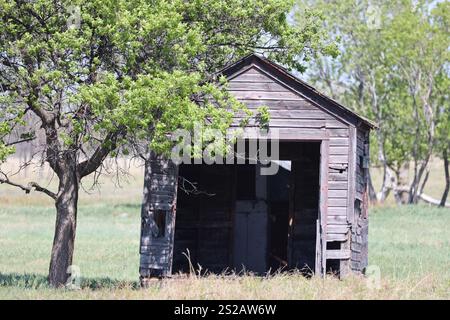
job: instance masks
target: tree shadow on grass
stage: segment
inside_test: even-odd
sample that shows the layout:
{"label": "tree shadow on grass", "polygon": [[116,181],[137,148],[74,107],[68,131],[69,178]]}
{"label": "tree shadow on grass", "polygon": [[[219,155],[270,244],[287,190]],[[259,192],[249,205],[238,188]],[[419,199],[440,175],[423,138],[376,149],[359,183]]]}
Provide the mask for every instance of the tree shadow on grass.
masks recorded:
{"label": "tree shadow on grass", "polygon": [[[35,289],[52,288],[48,285],[47,276],[40,274],[32,274],[24,273],[26,274],[12,273],[0,273],[0,287],[13,287],[27,289]],[[132,281],[118,280],[105,277],[103,278],[81,278],[79,285],[82,289],[98,290],[105,289],[140,289],[139,281]]]}

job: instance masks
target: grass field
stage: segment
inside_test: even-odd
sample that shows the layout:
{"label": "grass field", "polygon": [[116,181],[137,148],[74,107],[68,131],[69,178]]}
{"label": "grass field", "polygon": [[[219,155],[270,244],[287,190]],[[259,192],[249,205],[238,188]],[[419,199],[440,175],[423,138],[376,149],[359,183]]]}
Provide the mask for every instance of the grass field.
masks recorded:
{"label": "grass field", "polygon": [[[431,299],[450,299],[450,210],[435,208],[423,205],[397,208],[389,205],[370,209],[369,277],[351,277],[341,281],[333,277],[306,279],[295,273],[264,277],[242,276],[177,276],[170,280],[155,283],[148,290],[138,289],[138,249],[140,220],[139,216],[142,180],[141,168],[135,168],[132,176],[119,188],[112,183],[110,178],[105,177],[101,191],[90,194],[83,192],[80,200],[77,235],[74,262],[80,269],[81,290],[55,290],[47,287],[45,278],[47,273],[54,227],[55,212],[51,201],[36,192],[26,196],[16,189],[0,185],[0,299],[110,299],[169,299],[173,298],[224,299]],[[16,179],[25,181],[25,177],[17,175]],[[37,176],[36,171],[27,174]]]}

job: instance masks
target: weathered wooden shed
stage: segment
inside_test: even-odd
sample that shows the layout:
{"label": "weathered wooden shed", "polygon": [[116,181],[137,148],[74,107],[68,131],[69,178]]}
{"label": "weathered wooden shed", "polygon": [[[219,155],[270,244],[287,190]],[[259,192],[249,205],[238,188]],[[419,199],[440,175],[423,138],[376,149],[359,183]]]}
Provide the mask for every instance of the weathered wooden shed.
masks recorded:
{"label": "weathered wooden shed", "polygon": [[[368,243],[368,196],[367,191],[369,152],[369,133],[374,124],[356,114],[299,79],[280,66],[258,55],[250,55],[221,71],[228,79],[230,92],[252,110],[263,105],[269,108],[270,115],[269,132],[276,132],[279,140],[279,169],[276,175],[266,176],[259,174],[260,163],[232,164],[184,164],[177,166],[171,162],[156,156],[150,157],[145,174],[147,175],[142,213],[140,274],[143,281],[151,277],[169,276],[172,272],[187,271],[192,267],[215,272],[244,269],[259,274],[280,268],[287,270],[294,268],[321,274],[332,271],[344,276],[351,271],[362,273],[367,265]],[[202,193],[190,194],[180,191],[179,176],[195,182]]]}

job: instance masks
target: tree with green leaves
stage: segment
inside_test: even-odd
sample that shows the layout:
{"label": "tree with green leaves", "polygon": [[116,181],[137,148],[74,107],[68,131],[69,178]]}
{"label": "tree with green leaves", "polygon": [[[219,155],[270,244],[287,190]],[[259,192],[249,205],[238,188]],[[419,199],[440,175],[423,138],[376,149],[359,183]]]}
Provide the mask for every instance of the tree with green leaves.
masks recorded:
{"label": "tree with green leaves", "polygon": [[334,55],[337,48],[325,38],[321,21],[314,12],[303,12],[300,24],[290,24],[288,17],[294,7],[293,1],[277,0],[196,0],[192,1],[176,0],[81,0],[69,1],[37,0],[0,0],[0,162],[12,154],[19,143],[44,136],[39,154],[55,173],[58,179],[58,189],[53,191],[34,182],[24,186],[16,182],[4,172],[0,173],[0,182],[21,188],[26,192],[33,190],[45,193],[54,200],[56,209],[56,224],[49,271],[49,283],[54,286],[63,286],[68,278],[67,270],[72,263],[76,230],[78,194],[83,178],[100,170],[107,157],[128,153],[132,141],[145,142],[154,152],[163,153],[170,149],[169,133],[177,129],[191,130],[194,123],[200,123],[224,131],[231,123],[233,113],[243,108],[222,89],[222,83],[215,81],[215,72],[244,55],[253,52],[259,52],[291,68],[302,69],[311,57],[319,54]]}
{"label": "tree with green leaves", "polygon": [[[370,182],[371,199],[384,201],[392,190],[398,203],[417,203],[423,192],[428,176],[430,159],[436,150],[437,140],[436,128],[439,110],[442,106],[441,96],[437,94],[438,79],[444,75],[448,77],[449,44],[448,19],[449,6],[447,2],[401,0],[393,3],[378,1],[346,1],[318,0],[308,2],[311,6],[321,11],[326,18],[325,26],[340,45],[341,53],[337,60],[321,58],[315,66],[309,69],[312,81],[324,84],[323,89],[348,106],[379,123],[380,128],[373,137],[372,146],[377,147],[372,151],[374,163],[382,168],[382,183],[379,192],[376,192]],[[412,171],[412,180],[409,179],[409,171]]]}
{"label": "tree with green leaves", "polygon": [[437,85],[434,94],[438,96],[439,102],[439,108],[437,112],[436,137],[437,144],[436,147],[436,153],[443,161],[444,167],[445,187],[441,198],[438,205],[442,207],[446,206],[450,207],[447,200],[450,190],[450,117],[450,98],[448,89],[450,86],[450,78],[448,75],[448,70],[445,70],[437,80]]}

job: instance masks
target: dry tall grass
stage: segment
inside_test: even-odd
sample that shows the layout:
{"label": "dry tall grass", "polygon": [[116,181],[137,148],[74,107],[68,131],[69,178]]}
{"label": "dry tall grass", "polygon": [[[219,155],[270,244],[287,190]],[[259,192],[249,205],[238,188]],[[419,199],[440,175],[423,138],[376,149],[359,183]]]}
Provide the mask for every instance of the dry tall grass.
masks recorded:
{"label": "dry tall grass", "polygon": [[[425,206],[372,208],[370,213],[369,258],[370,270],[368,277],[351,277],[341,281],[333,277],[307,279],[297,273],[285,273],[264,277],[257,277],[250,275],[210,275],[202,278],[195,275],[179,275],[161,282],[157,281],[146,290],[138,289],[138,251],[140,220],[139,215],[142,187],[142,168],[137,164],[131,166],[131,175],[120,189],[111,174],[100,178],[101,189],[81,193],[74,263],[81,268],[81,290],[55,290],[47,287],[45,278],[47,273],[54,225],[54,209],[51,199],[36,192],[26,195],[18,189],[4,185],[0,185],[0,298],[37,299],[359,299],[450,299],[450,231],[450,210]],[[22,183],[37,179],[42,185],[56,186],[48,171],[39,172],[30,169],[27,174],[16,174],[13,178]],[[442,174],[433,171],[429,186],[440,185]],[[12,171],[15,163],[8,163]],[[89,187],[89,181],[85,181],[85,188]]]}

